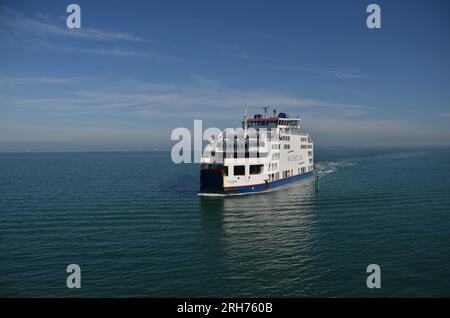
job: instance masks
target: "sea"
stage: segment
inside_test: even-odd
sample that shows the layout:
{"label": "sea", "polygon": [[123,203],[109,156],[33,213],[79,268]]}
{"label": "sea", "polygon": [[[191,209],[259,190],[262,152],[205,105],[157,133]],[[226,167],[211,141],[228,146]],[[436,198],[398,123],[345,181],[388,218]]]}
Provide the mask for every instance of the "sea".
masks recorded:
{"label": "sea", "polygon": [[[320,181],[317,193],[314,176],[267,193],[233,196],[199,196],[199,164],[173,164],[169,152],[110,152],[0,153],[0,296],[5,297],[444,297],[450,297],[450,149],[335,149],[317,149],[315,156],[315,169]],[[79,264],[81,288],[67,288],[68,264]],[[368,288],[369,264],[378,264],[380,288]]]}

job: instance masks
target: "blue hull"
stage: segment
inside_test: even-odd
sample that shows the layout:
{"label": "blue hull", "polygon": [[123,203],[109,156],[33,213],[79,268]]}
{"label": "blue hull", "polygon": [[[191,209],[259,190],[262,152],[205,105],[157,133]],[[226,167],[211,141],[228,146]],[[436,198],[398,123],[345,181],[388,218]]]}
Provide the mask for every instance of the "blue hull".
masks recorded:
{"label": "blue hull", "polygon": [[263,192],[287,184],[312,176],[313,172],[312,171],[303,174],[281,179],[264,184],[259,184],[246,186],[232,187],[221,188],[217,187],[217,177],[212,180],[211,175],[207,183],[204,177],[202,181],[202,185],[206,183],[210,185],[215,184],[215,188],[202,186],[201,191],[207,193],[212,193],[233,194],[242,193]]}

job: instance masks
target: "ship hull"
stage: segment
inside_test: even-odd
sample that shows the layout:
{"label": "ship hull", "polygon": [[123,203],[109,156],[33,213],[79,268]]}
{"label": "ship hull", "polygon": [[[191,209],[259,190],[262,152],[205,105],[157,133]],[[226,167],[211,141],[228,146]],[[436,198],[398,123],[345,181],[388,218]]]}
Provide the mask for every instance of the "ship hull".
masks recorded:
{"label": "ship hull", "polygon": [[218,170],[209,170],[207,171],[201,171],[200,180],[200,192],[203,193],[223,193],[223,177],[222,173]]}
{"label": "ship hull", "polygon": [[210,193],[229,194],[233,194],[254,193],[263,192],[291,183],[313,176],[313,171],[298,175],[297,175],[281,179],[266,183],[255,184],[239,186],[231,187],[224,187],[220,183],[222,180],[218,174],[208,173],[207,175],[203,175],[201,179],[201,189],[200,193],[205,194]]}

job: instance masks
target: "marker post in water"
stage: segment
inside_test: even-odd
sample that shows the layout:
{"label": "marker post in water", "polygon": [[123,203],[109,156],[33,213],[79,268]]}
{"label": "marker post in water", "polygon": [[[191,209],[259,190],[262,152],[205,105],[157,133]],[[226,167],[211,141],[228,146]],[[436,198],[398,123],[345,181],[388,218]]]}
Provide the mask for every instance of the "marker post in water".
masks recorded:
{"label": "marker post in water", "polygon": [[320,187],[319,179],[319,175],[316,175],[315,180],[315,192],[318,193],[319,191],[319,185]]}

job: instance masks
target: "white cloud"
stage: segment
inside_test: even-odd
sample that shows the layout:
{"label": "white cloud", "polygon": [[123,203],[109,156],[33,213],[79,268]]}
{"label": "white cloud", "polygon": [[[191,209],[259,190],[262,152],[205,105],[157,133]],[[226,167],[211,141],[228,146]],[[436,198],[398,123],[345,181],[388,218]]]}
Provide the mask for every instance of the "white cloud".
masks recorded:
{"label": "white cloud", "polygon": [[0,76],[0,87],[4,87],[4,86],[8,87],[20,85],[61,85],[70,83],[75,81],[86,80],[86,78],[78,77],[63,77],[41,76],[43,77],[35,76]]}
{"label": "white cloud", "polygon": [[365,75],[356,70],[348,70],[338,71],[328,70],[324,70],[319,72],[326,74],[332,77],[332,78],[345,80],[364,79],[369,78]]}
{"label": "white cloud", "polygon": [[[25,121],[34,118],[36,123],[50,121],[50,125],[61,125],[61,120],[73,123],[73,118],[80,122],[80,129],[87,129],[83,119],[97,124],[102,122],[108,132],[113,125],[107,118],[113,118],[115,123],[122,120],[128,124],[121,126],[124,132],[134,128],[134,123],[143,122],[150,127],[156,125],[163,126],[167,129],[180,125],[190,125],[193,119],[202,119],[221,128],[237,126],[243,114],[243,103],[247,102],[249,113],[260,112],[262,106],[273,106],[279,111],[285,111],[294,115],[299,113],[304,120],[306,130],[311,132],[320,145],[390,146],[397,145],[409,146],[430,144],[430,146],[448,144],[450,137],[448,129],[435,127],[424,121],[414,122],[406,119],[384,118],[375,119],[365,114],[375,110],[368,106],[342,102],[334,102],[316,98],[308,98],[271,91],[244,90],[230,87],[221,82],[198,75],[192,75],[188,81],[168,84],[140,81],[128,78],[105,77],[101,78],[90,78],[87,82],[77,78],[37,77],[28,76],[13,79],[20,85],[58,85],[58,95],[49,90],[47,96],[41,92],[38,96],[23,94],[15,94],[6,87],[0,85],[4,98],[0,104],[3,126],[10,119],[21,121],[20,113]],[[0,81],[8,81],[8,77],[2,77]]]}
{"label": "white cloud", "polygon": [[[58,20],[58,24],[51,22],[49,17],[37,14],[35,18],[31,18],[9,8],[2,6],[0,9],[0,39],[3,47],[14,46],[20,46],[23,48],[41,48],[52,49],[72,53],[77,53],[106,56],[131,57],[158,57],[157,55],[118,47],[117,46],[110,48],[86,47],[86,44],[90,46],[99,42],[110,42],[114,43],[118,42],[141,43],[152,43],[152,41],[126,33],[120,32],[111,32],[100,30],[95,28],[83,27],[80,29],[68,29],[63,21]],[[78,46],[79,42],[73,41],[69,45],[62,41],[67,39],[80,40],[85,41],[84,46]]]}
{"label": "white cloud", "polygon": [[290,66],[306,67],[311,68],[315,68],[315,66],[311,64],[301,62],[290,59],[275,57],[259,55],[251,54],[246,50],[238,46],[234,45],[227,44],[222,42],[204,42],[205,47],[218,51],[221,54],[227,56],[241,59],[252,60],[260,61],[265,63],[269,62],[277,64],[282,64]]}
{"label": "white cloud", "polygon": [[277,67],[293,69],[306,69],[319,74],[325,75],[334,79],[346,80],[357,79],[365,79],[369,78],[358,70],[328,70],[313,64],[286,58],[251,54],[245,49],[236,45],[232,45],[222,42],[204,42],[203,44],[205,47],[216,51],[222,55],[239,59],[251,61],[262,62],[262,65],[268,67]]}
{"label": "white cloud", "polygon": [[151,43],[150,40],[141,38],[130,34],[109,32],[93,28],[69,29],[66,26],[64,21],[58,21],[60,24],[56,24],[49,22],[49,17],[40,15],[36,15],[37,19],[30,18],[16,11],[3,6],[0,9],[0,29],[2,33],[12,32],[13,35],[28,34],[28,35],[32,34],[40,36],[46,35],[50,36],[67,37],[71,37],[83,39],[110,41],[126,41]]}
{"label": "white cloud", "polygon": [[118,47],[110,48],[80,48],[72,46],[57,44],[49,44],[45,45],[48,47],[57,49],[65,52],[78,54],[77,53],[94,55],[107,56],[130,57],[147,57],[160,58],[161,56],[156,55],[143,52],[133,51],[133,50],[117,48]]}
{"label": "white cloud", "polygon": [[332,118],[322,114],[318,116],[311,115],[305,116],[306,128],[311,131],[319,145],[326,146],[349,146],[372,147],[381,147],[402,146],[406,147],[423,146],[430,147],[448,145],[450,144],[450,132],[446,129],[430,126],[423,122],[419,123],[406,120],[384,119],[375,119],[359,118],[356,120],[351,120],[344,118]]}
{"label": "white cloud", "polygon": [[212,113],[219,117],[226,113],[242,109],[245,102],[250,110],[254,109],[259,111],[261,107],[266,105],[289,111],[327,109],[339,116],[348,116],[352,113],[361,113],[367,110],[366,106],[347,103],[340,103],[311,98],[305,98],[272,91],[243,90],[229,87],[219,81],[211,79],[196,74],[191,76],[189,81],[173,84],[143,82],[125,78],[91,78],[86,80],[82,78],[34,77],[30,76],[18,77],[0,77],[0,87],[8,87],[8,85],[59,85],[70,84],[66,90],[61,89],[62,96],[55,97],[50,92],[48,97],[14,96],[9,99],[9,104],[24,107],[60,109],[68,108],[72,109],[76,108],[89,109],[94,112],[97,108],[125,110],[135,107],[142,111],[148,111],[157,108],[162,109],[167,113],[173,111],[188,114],[200,110],[205,114]]}

